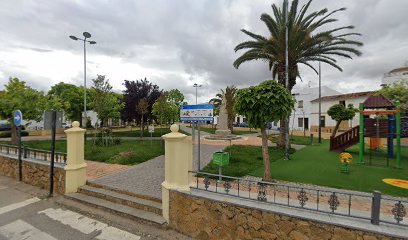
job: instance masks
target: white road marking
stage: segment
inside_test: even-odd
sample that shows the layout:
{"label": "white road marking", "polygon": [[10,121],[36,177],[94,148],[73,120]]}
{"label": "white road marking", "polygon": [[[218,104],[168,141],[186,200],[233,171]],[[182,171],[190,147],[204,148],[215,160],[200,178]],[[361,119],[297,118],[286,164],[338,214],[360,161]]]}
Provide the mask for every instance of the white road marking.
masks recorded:
{"label": "white road marking", "polygon": [[44,240],[57,240],[57,239],[46,233],[41,231],[33,226],[21,220],[17,220],[1,227],[0,228],[0,236],[4,236],[6,239],[13,240],[35,240],[39,239]]}
{"label": "white road marking", "polygon": [[140,236],[135,235],[125,231],[118,229],[114,227],[109,226],[109,227],[102,229],[102,230],[101,234],[96,237],[97,239],[104,240],[120,239],[123,240],[139,240],[140,238]]}
{"label": "white road marking", "polygon": [[41,214],[42,213],[52,219],[79,231],[85,234],[89,234],[95,231],[100,231],[100,234],[95,238],[102,240],[116,240],[114,239],[123,240],[139,240],[140,236],[135,235],[117,228],[109,226],[106,224],[90,218],[84,216],[78,213],[73,212],[68,210],[48,208],[37,213]]}
{"label": "white road marking", "polygon": [[36,197],[33,198],[29,199],[28,199],[24,201],[20,202],[5,206],[5,207],[0,208],[0,215],[5,213],[8,212],[12,211],[16,209],[21,208],[36,202],[40,201],[40,199]]}

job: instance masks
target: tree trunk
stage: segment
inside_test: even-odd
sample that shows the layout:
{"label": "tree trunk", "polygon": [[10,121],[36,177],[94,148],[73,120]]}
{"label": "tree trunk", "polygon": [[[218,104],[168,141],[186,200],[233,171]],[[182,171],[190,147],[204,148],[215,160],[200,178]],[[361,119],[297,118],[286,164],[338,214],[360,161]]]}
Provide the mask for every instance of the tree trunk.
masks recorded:
{"label": "tree trunk", "polygon": [[263,180],[265,181],[269,181],[271,180],[271,176],[270,161],[269,156],[268,141],[265,127],[263,127],[262,129],[261,127],[262,143],[262,150],[264,166],[264,175]]}
{"label": "tree trunk", "polygon": [[143,138],[143,113],[141,119],[141,124],[140,137]]}
{"label": "tree trunk", "polygon": [[341,120],[339,121],[338,122],[337,120],[336,125],[333,131],[331,136],[334,137],[335,137],[341,122],[343,121]]}
{"label": "tree trunk", "polygon": [[285,138],[286,124],[286,120],[283,116],[280,120],[280,131],[279,138],[277,140],[277,146],[280,147],[285,147]]}
{"label": "tree trunk", "polygon": [[18,143],[18,136],[17,127],[13,124],[11,124],[11,144],[13,145],[17,145]]}

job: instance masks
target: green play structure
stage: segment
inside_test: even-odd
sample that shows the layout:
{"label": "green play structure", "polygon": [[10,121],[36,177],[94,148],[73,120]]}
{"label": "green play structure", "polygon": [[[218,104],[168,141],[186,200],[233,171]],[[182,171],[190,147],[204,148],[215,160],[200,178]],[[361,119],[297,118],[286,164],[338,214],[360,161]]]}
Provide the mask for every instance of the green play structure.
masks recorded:
{"label": "green play structure", "polygon": [[[385,155],[387,166],[389,166],[389,159],[395,159],[395,168],[401,168],[401,138],[408,137],[408,118],[401,118],[399,102],[393,103],[389,100],[381,95],[371,95],[364,103],[360,103],[359,109],[360,111],[360,124],[345,132],[337,136],[330,139],[330,151],[343,151],[347,148],[358,143],[359,145],[359,154],[358,163],[362,164],[365,163],[364,156],[367,151],[365,148],[365,139],[368,138],[368,143],[369,163],[371,165],[372,153],[378,152],[382,145],[382,139],[387,139],[387,151]],[[395,140],[395,155],[394,154],[394,138]]]}

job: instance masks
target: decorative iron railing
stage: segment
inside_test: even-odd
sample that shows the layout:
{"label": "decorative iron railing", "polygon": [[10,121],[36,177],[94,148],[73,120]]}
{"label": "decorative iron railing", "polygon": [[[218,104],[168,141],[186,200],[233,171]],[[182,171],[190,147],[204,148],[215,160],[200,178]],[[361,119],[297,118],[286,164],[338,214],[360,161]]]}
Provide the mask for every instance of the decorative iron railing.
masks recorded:
{"label": "decorative iron railing", "polygon": [[[51,161],[51,151],[37,149],[31,148],[24,146],[22,146],[22,158],[25,159],[29,158],[32,159],[43,161]],[[14,145],[12,145],[0,144],[0,153],[2,153],[10,155],[18,155],[19,153],[19,147]],[[55,152],[54,155],[54,162],[62,164],[66,164],[67,158],[67,153]]]}
{"label": "decorative iron railing", "polygon": [[192,172],[195,176],[194,183],[192,188],[204,191],[212,192],[256,201],[312,211],[320,212],[354,218],[369,220],[373,224],[378,225],[380,222],[399,225],[408,226],[407,212],[406,207],[408,203],[407,199],[387,197],[383,196],[379,192],[367,193],[361,193],[314,187],[308,187],[295,184],[285,184],[245,179],[222,175],[200,172]]}

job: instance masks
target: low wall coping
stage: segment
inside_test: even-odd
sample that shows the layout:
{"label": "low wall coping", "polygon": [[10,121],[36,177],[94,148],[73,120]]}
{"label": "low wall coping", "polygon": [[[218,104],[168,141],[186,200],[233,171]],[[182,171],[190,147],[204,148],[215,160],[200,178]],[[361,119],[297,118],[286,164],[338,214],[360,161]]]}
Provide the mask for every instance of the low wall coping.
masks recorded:
{"label": "low wall coping", "polygon": [[263,211],[268,211],[277,214],[285,215],[291,217],[323,223],[362,231],[386,235],[399,238],[406,238],[408,235],[408,227],[401,226],[383,223],[379,225],[373,225],[370,221],[362,219],[345,217],[343,216],[328,214],[330,213],[315,212],[302,209],[288,207],[269,203],[265,203],[254,200],[245,199],[222,194],[220,194],[204,191],[197,190],[192,188],[190,192],[173,190],[186,195],[202,198],[223,203],[231,204],[246,208],[251,208]]}
{"label": "low wall coping", "polygon": [[[22,158],[22,161],[46,166],[50,166],[51,161],[44,161],[36,159],[28,158]],[[10,155],[2,153],[0,153],[0,157],[1,156],[18,161],[18,156],[14,155]],[[54,162],[54,166],[55,168],[59,168],[64,169],[65,164],[62,164],[58,162]]]}

